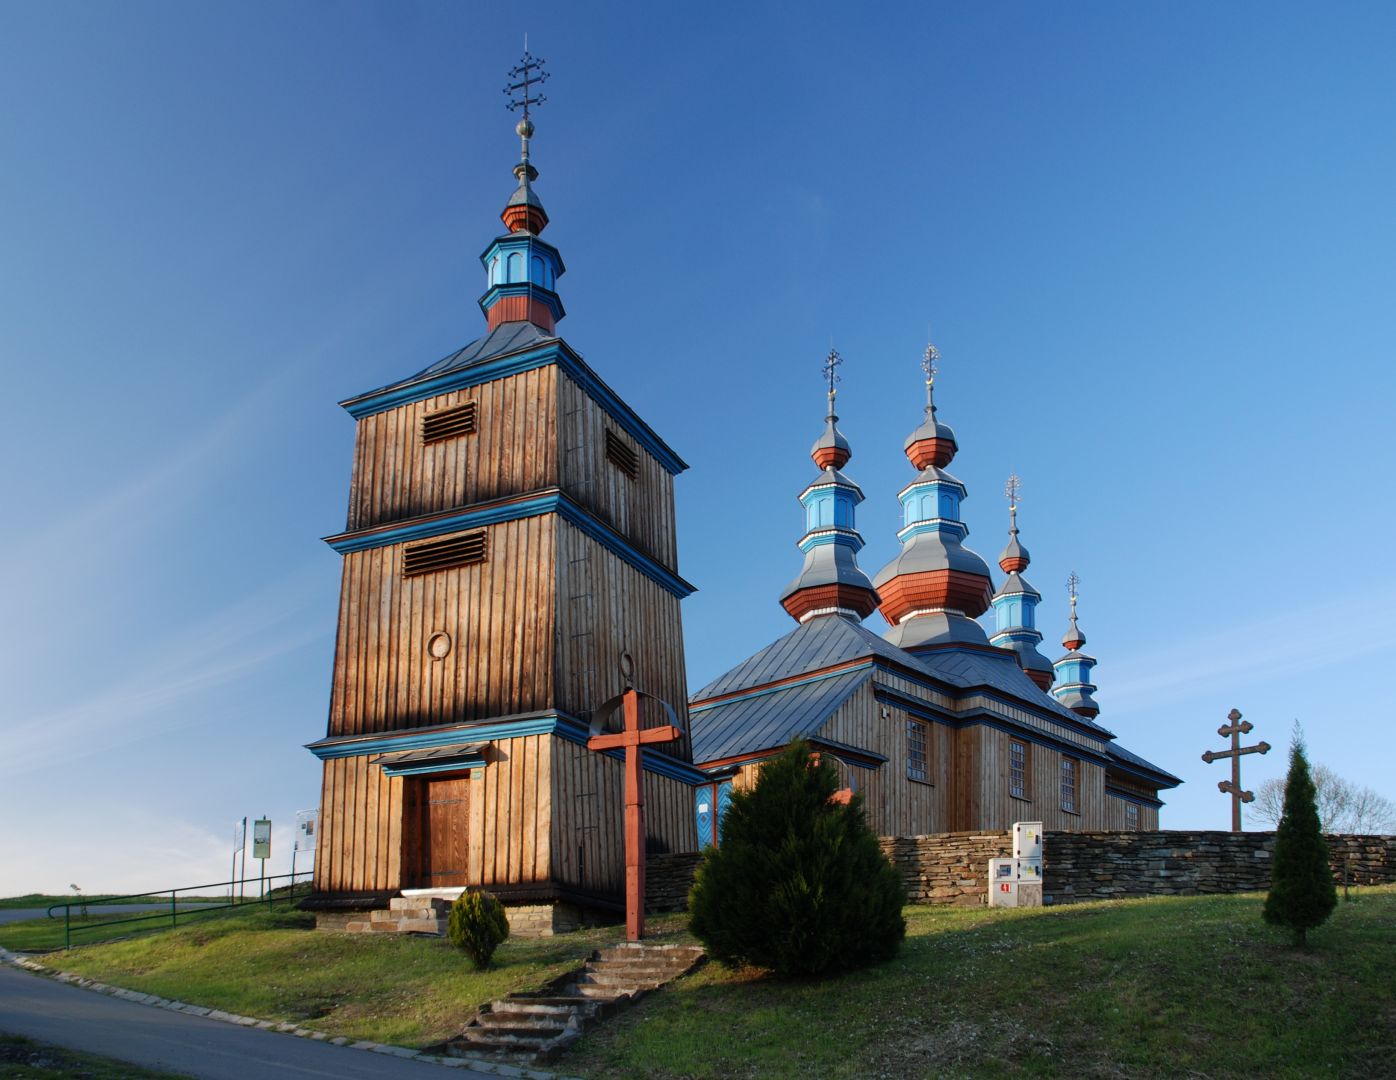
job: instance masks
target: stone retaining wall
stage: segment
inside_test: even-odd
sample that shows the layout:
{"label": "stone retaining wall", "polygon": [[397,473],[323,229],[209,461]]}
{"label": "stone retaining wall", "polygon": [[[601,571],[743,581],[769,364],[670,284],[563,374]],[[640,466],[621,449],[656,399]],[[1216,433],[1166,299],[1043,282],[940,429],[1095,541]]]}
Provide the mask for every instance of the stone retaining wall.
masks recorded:
{"label": "stone retaining wall", "polygon": [[[1059,904],[1085,900],[1164,895],[1191,895],[1268,889],[1275,833],[1206,831],[1105,832],[1080,833],[1044,832],[1044,903]],[[910,903],[982,906],[987,900],[989,859],[1011,855],[1010,831],[983,831],[880,838],[883,851],[900,871]],[[1335,879],[1359,885],[1396,882],[1396,836],[1327,836]],[[649,857],[647,873],[647,909],[654,912],[683,910],[701,855],[677,853]]]}

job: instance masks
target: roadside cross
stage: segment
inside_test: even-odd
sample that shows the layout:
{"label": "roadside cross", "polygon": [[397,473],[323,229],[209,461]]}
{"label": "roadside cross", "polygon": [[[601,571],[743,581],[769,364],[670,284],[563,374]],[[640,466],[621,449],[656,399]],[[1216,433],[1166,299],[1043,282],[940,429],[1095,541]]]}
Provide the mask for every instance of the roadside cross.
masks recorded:
{"label": "roadside cross", "polygon": [[[641,692],[628,685],[621,696],[606,703],[594,714],[587,746],[592,751],[623,749],[625,757],[624,774],[624,838],[626,873],[627,940],[639,942],[644,934],[645,881],[645,841],[642,757],[644,745],[677,741],[683,732],[673,723],[641,729],[639,703]],[[615,707],[618,700],[622,708],[623,730],[615,733],[601,733],[603,721]],[[628,680],[630,664],[627,655],[622,664]],[[674,713],[667,703],[659,701],[672,719]]]}
{"label": "roadside cross", "polygon": [[1229,723],[1218,728],[1218,734],[1231,739],[1231,749],[1216,752],[1208,750],[1201,755],[1203,761],[1209,764],[1216,760],[1230,757],[1232,764],[1231,780],[1218,782],[1219,792],[1232,796],[1232,832],[1241,832],[1241,804],[1253,802],[1254,792],[1242,789],[1240,778],[1240,759],[1242,755],[1254,753],[1265,754],[1272,747],[1262,740],[1255,745],[1244,748],[1240,746],[1240,736],[1253,731],[1253,725],[1248,721],[1243,721],[1240,711],[1233,708],[1228,714]]}

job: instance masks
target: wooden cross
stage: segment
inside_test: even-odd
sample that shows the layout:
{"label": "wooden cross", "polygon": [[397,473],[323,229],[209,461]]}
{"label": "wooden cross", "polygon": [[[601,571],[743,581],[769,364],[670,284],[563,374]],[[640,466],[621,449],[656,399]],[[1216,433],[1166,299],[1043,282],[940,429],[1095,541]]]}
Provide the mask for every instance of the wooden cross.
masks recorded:
{"label": "wooden cross", "polygon": [[[837,790],[829,796],[828,802],[832,804],[850,805],[854,794],[852,787],[846,787]],[[810,767],[815,769],[819,768],[822,756],[820,751],[812,751],[809,756]]]}
{"label": "wooden cross", "polygon": [[[645,844],[642,748],[645,744],[672,742],[682,738],[682,731],[673,724],[641,729],[639,705],[640,692],[628,685],[621,696],[606,703],[594,714],[587,746],[589,750],[598,751],[620,748],[625,753],[624,778],[624,838],[626,869],[626,911],[627,941],[639,942],[644,933],[645,886]],[[623,730],[617,733],[601,734],[602,724],[618,702],[622,708]],[[629,681],[628,655],[621,665]],[[674,714],[667,703],[660,701],[672,719]]]}
{"label": "wooden cross", "polygon": [[1232,778],[1218,783],[1219,792],[1232,796],[1232,832],[1240,832],[1242,828],[1241,817],[1241,803],[1251,803],[1255,798],[1253,792],[1241,789],[1240,772],[1240,759],[1242,755],[1253,753],[1266,754],[1271,747],[1264,740],[1250,747],[1240,747],[1240,736],[1253,731],[1253,724],[1242,720],[1242,714],[1234,708],[1228,714],[1227,719],[1232,723],[1219,727],[1218,734],[1231,739],[1231,748],[1220,752],[1207,751],[1202,756],[1202,760],[1209,764],[1218,759],[1230,758],[1232,762]]}

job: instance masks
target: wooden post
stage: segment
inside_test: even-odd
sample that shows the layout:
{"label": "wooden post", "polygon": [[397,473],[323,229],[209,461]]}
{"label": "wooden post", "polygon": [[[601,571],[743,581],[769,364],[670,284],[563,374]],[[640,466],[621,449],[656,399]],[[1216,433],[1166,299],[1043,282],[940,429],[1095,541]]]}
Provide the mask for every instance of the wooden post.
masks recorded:
{"label": "wooden post", "polygon": [[644,729],[640,728],[639,693],[629,686],[622,695],[623,729],[620,733],[592,735],[587,742],[588,749],[594,751],[622,748],[625,754],[624,791],[625,806],[624,825],[626,880],[627,941],[639,942],[644,933],[645,883],[645,844],[642,748],[645,744],[670,742],[682,738],[682,732],[673,724]]}
{"label": "wooden post", "polygon": [[1254,793],[1242,789],[1240,775],[1240,757],[1245,754],[1255,753],[1266,754],[1271,746],[1263,740],[1254,746],[1242,748],[1240,744],[1240,734],[1247,734],[1254,728],[1250,722],[1242,720],[1242,714],[1234,707],[1228,714],[1227,718],[1231,723],[1218,728],[1218,734],[1231,739],[1231,748],[1220,752],[1207,751],[1202,756],[1202,760],[1209,764],[1218,759],[1231,758],[1232,773],[1231,780],[1218,782],[1219,792],[1232,795],[1232,832],[1242,832],[1241,804],[1253,802]]}

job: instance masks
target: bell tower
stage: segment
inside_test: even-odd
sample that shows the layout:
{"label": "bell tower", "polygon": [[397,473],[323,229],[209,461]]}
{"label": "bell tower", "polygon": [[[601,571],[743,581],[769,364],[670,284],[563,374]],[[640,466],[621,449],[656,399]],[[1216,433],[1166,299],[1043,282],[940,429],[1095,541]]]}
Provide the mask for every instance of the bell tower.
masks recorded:
{"label": "bell tower", "polygon": [[670,850],[692,850],[696,844],[689,797],[666,790],[691,778],[680,600],[694,589],[678,574],[673,481],[686,464],[555,330],[565,314],[556,286],[565,269],[559,250],[539,237],[550,221],[533,186],[539,174],[530,157],[544,63],[526,52],[507,87],[521,145],[514,191],[500,215],[506,229],[484,248],[483,336],[408,377],[343,401],[357,430],[347,528],[326,540],[344,561],[327,737],[309,747],[325,762],[315,895],[326,901],[375,903],[403,888],[445,889],[484,884],[509,903],[575,909],[611,903],[624,889],[619,760],[585,750],[590,711],[624,690],[621,656],[633,657],[634,684],[676,710],[683,736],[647,752],[651,834]]}

